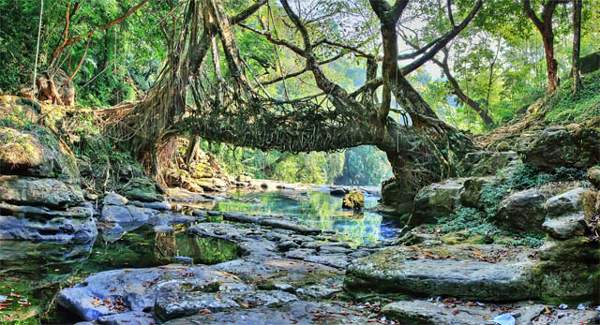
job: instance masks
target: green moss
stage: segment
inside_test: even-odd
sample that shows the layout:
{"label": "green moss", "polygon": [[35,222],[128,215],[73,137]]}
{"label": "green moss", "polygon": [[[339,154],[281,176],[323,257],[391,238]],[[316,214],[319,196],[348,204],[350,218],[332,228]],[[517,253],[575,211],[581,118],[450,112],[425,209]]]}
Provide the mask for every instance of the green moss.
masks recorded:
{"label": "green moss", "polygon": [[582,77],[583,88],[574,96],[571,90],[572,82],[570,78],[563,83],[555,94],[546,99],[545,106],[546,113],[545,118],[546,122],[553,124],[567,124],[573,122],[584,122],[592,118],[597,118],[600,114],[600,70]]}
{"label": "green moss", "polygon": [[218,223],[223,222],[224,218],[222,214],[215,215],[211,214],[210,214],[208,215],[207,216],[207,221],[209,222],[213,222]]}

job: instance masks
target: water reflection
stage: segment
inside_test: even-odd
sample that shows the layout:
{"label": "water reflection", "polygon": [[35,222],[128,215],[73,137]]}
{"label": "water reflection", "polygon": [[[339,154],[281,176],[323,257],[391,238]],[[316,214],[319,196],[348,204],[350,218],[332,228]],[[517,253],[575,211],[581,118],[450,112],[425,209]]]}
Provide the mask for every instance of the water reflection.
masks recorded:
{"label": "water reflection", "polygon": [[0,324],[30,317],[34,315],[43,315],[54,323],[61,324],[74,323],[69,319],[62,319],[70,316],[52,309],[53,296],[63,287],[80,282],[90,274],[107,270],[131,267],[141,268],[163,265],[175,262],[199,264],[215,264],[237,258],[242,255],[242,250],[235,243],[215,238],[205,238],[187,234],[185,227],[179,227],[177,232],[154,232],[153,227],[145,226],[126,234],[119,240],[112,242],[106,242],[100,239],[93,243],[82,245],[69,245],[53,243],[39,243],[24,241],[0,241],[0,316]]}
{"label": "water reflection", "polygon": [[371,195],[365,197],[366,210],[362,213],[342,209],[342,198],[331,196],[328,192],[315,191],[301,192],[284,190],[275,192],[251,193],[233,193],[231,199],[216,203],[215,209],[224,212],[241,212],[256,215],[277,215],[293,219],[301,224],[323,230],[333,230],[344,240],[357,244],[368,243],[374,243],[382,239],[387,239],[395,236],[399,225],[393,221],[385,218],[380,214],[368,210],[377,204],[378,197]]}

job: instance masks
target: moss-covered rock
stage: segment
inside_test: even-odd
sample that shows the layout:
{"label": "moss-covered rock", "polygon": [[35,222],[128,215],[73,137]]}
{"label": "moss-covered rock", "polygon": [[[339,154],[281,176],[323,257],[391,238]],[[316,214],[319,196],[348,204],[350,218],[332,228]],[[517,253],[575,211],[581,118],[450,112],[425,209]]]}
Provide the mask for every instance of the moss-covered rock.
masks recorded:
{"label": "moss-covered rock", "polygon": [[163,201],[164,199],[163,195],[159,193],[155,182],[147,177],[135,177],[137,178],[130,179],[120,192],[129,199],[134,200],[145,202]]}
{"label": "moss-covered rock", "polygon": [[0,200],[19,205],[27,205],[55,207],[65,207],[78,205],[84,201],[83,194],[79,186],[65,183],[57,179],[45,178],[38,178],[14,176],[0,176]]}
{"label": "moss-covered rock", "polygon": [[0,127],[0,174],[11,175],[20,175],[42,177],[50,177],[59,178],[70,183],[76,183],[79,179],[79,173],[74,156],[68,147],[57,139],[55,135],[42,127],[37,126],[29,130],[20,130],[10,127]]}
{"label": "moss-covered rock", "polygon": [[364,194],[360,191],[354,190],[349,193],[345,195],[344,194],[342,205],[343,209],[361,210],[364,208],[365,200]]}
{"label": "moss-covered rock", "polygon": [[473,177],[465,179],[463,189],[460,195],[460,202],[463,206],[477,208],[483,208],[483,204],[481,201],[481,196],[483,191],[486,187],[488,188],[499,182],[498,178],[494,176],[490,176],[486,177]]}
{"label": "moss-covered rock", "polygon": [[598,270],[598,264],[600,261],[600,252],[596,246],[589,238],[583,236],[579,236],[567,240],[557,241],[548,241],[540,250],[540,257],[541,261],[534,270],[534,276],[539,283],[541,296],[545,300],[551,303],[561,303],[578,302],[591,299],[596,289],[594,279]]}
{"label": "moss-covered rock", "polygon": [[533,261],[527,259],[523,253],[508,254],[505,252],[500,255],[494,246],[478,245],[450,245],[452,246],[424,247],[413,246],[409,247],[396,246],[384,249],[370,256],[354,260],[348,268],[344,285],[351,290],[410,293],[430,296],[441,295],[488,301],[504,301],[534,298],[537,294],[535,285],[531,280],[531,270],[534,265]]}
{"label": "moss-covered rock", "polygon": [[448,179],[447,181],[432,184],[421,189],[414,198],[414,218],[416,223],[429,223],[434,222],[436,218],[446,216],[452,214],[454,210],[459,204],[460,195],[463,189],[465,179]]}
{"label": "moss-covered rock", "polygon": [[514,193],[510,195],[501,202],[500,208],[494,217],[496,222],[505,228],[518,231],[525,231],[530,232],[541,231],[541,227],[545,219],[545,213],[544,204],[546,200],[545,194],[537,188],[530,189]]}
{"label": "moss-covered rock", "polygon": [[587,175],[588,180],[597,188],[600,188],[600,166],[594,166],[588,170]]}
{"label": "moss-covered rock", "polygon": [[519,158],[516,152],[512,151],[475,151],[467,154],[463,160],[460,163],[458,167],[460,175],[465,176],[484,176],[495,175],[498,170],[506,167],[513,163],[517,162]]}
{"label": "moss-covered rock", "polygon": [[565,126],[557,126],[549,127],[538,134],[534,140],[530,142],[527,148],[523,150],[524,160],[527,163],[538,168],[549,170],[560,167],[588,168],[600,162],[600,131],[595,128],[574,124]]}
{"label": "moss-covered rock", "polygon": [[382,183],[381,188],[381,195],[382,197],[381,202],[387,207],[391,208],[399,214],[412,213],[414,206],[413,201],[415,197],[414,187],[408,184],[407,180],[399,180],[395,178],[390,178]]}

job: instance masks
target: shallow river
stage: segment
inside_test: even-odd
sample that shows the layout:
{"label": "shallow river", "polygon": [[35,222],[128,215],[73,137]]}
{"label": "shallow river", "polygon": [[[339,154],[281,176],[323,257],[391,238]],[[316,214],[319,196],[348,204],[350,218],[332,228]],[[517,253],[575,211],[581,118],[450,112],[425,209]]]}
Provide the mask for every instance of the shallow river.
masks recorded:
{"label": "shallow river", "polygon": [[[106,270],[130,267],[149,267],[173,263],[188,263],[213,264],[237,258],[241,252],[229,242],[186,235],[184,225],[175,226],[175,233],[155,233],[151,226],[144,226],[123,236],[120,240],[110,243],[103,240],[100,235],[94,244],[78,245],[0,241],[0,324],[7,320],[21,318],[29,314],[43,314],[54,323],[67,323],[72,322],[67,313],[54,307],[53,297],[62,288],[78,283],[90,274]],[[372,244],[395,237],[401,225],[371,210],[377,204],[378,196],[366,194],[366,211],[361,213],[343,210],[341,197],[331,196],[328,192],[316,190],[304,191],[285,191],[246,193],[232,193],[228,198],[212,204],[212,209],[225,212],[240,212],[251,215],[271,215],[293,220],[302,225],[336,233],[338,239],[346,241],[353,246],[364,244]]]}

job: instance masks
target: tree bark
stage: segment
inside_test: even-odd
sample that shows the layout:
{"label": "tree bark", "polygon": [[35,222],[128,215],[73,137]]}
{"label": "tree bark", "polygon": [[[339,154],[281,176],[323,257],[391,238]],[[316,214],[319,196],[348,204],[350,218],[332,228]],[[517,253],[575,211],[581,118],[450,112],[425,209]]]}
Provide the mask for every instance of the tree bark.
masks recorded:
{"label": "tree bark", "polygon": [[557,5],[566,3],[570,0],[549,0],[543,4],[541,18],[537,16],[537,15],[531,6],[531,0],[523,0],[523,8],[527,17],[532,21],[542,38],[545,56],[547,76],[547,92],[552,93],[557,89],[559,84],[558,67],[558,63],[555,57],[554,48],[554,33],[552,23],[554,13]]}
{"label": "tree bark", "polygon": [[572,88],[573,94],[576,94],[582,87],[580,72],[580,49],[581,27],[582,0],[573,0],[573,39],[572,62],[572,66],[571,75],[573,79],[573,83]]}

